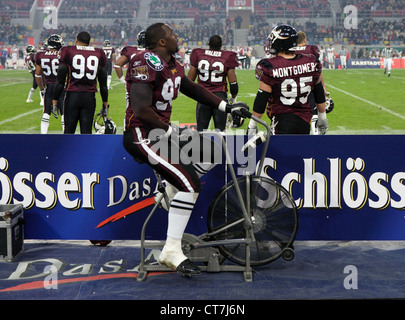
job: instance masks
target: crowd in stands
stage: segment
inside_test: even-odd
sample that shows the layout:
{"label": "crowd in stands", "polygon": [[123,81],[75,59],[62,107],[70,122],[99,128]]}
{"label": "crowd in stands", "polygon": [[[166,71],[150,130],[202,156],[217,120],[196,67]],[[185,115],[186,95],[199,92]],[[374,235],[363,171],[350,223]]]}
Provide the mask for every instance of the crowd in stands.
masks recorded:
{"label": "crowd in stands", "polygon": [[233,30],[229,25],[219,22],[207,25],[199,23],[195,23],[192,25],[186,25],[183,23],[178,24],[170,23],[171,27],[175,30],[178,35],[180,44],[195,45],[202,44],[206,45],[210,37],[215,34],[220,35],[224,46],[233,45]]}
{"label": "crowd in stands", "polygon": [[302,17],[311,18],[320,18],[331,17],[332,13],[329,1],[327,0],[255,0],[255,12],[265,18],[298,18]]}
{"label": "crowd in stands", "polygon": [[47,29],[43,29],[40,38],[45,39],[54,33],[61,35],[65,44],[68,45],[74,44],[76,36],[79,32],[84,30],[90,33],[92,41],[96,45],[102,45],[105,39],[110,40],[113,46],[117,47],[120,46],[136,44],[137,34],[142,30],[142,26],[129,24],[121,20],[117,19],[113,25],[89,24],[91,25],[65,25],[59,24],[57,30]]}
{"label": "crowd in stands", "polygon": [[[251,15],[247,41],[249,45],[263,45],[273,27],[279,23],[289,23],[299,30],[305,31],[310,43],[319,44],[339,43],[349,45],[380,45],[387,41],[397,45],[405,44],[405,18],[378,20],[371,16],[360,20],[357,29],[347,29],[342,25],[325,26],[310,17],[306,23],[299,23],[295,16],[288,18],[282,16],[275,18],[269,18],[270,12],[277,12],[281,10],[295,12],[331,12],[329,0],[255,0],[255,13]],[[210,36],[214,34],[222,35],[224,47],[234,46],[233,31],[237,22],[226,15],[226,2],[221,0],[152,0],[150,4],[149,16],[158,15],[162,21],[171,25],[178,32],[180,44],[194,45],[206,45]],[[95,44],[100,44],[107,38],[116,46],[136,43],[136,35],[142,28],[137,24],[135,19],[122,19],[120,15],[125,14],[130,18],[134,18],[139,8],[140,0],[135,1],[131,0],[91,0],[87,1],[77,0],[64,0],[60,8],[59,17],[66,13],[70,12],[72,17],[82,14],[108,18],[118,15],[115,19],[113,25],[87,24],[78,24],[69,26],[58,23],[58,30],[43,29],[40,38],[44,39],[54,32],[62,36],[66,44],[73,43],[78,32],[84,30],[89,31]],[[0,6],[4,9],[0,13],[0,45],[4,44],[26,46],[27,40],[31,33],[30,27],[14,24],[8,13],[16,10],[29,12],[34,0],[22,1],[0,0]],[[359,11],[376,12],[391,10],[400,12],[405,9],[405,0],[339,0],[342,11],[345,5],[355,5]],[[171,12],[181,12],[185,13],[194,19],[194,23],[190,24],[182,22],[175,24],[172,19]]]}
{"label": "crowd in stands", "polygon": [[[301,24],[295,21],[286,21],[298,30],[304,31],[307,35],[308,41],[313,44],[332,43],[339,43],[349,45],[377,45],[385,42],[389,42],[395,44],[405,44],[405,18],[396,20],[382,20],[377,21],[369,18],[362,20],[359,24],[357,29],[347,29],[342,26],[330,26],[328,27],[309,21],[304,24]],[[255,25],[250,27],[247,40],[250,45],[263,44],[271,30],[276,24],[271,25],[263,19],[259,19]]]}
{"label": "crowd in stands", "polygon": [[31,8],[34,2],[34,0],[15,1],[9,0],[0,0],[0,7],[5,11],[12,11],[16,10],[29,11]]}
{"label": "crowd in stands", "polygon": [[226,15],[226,1],[220,0],[152,0],[150,4],[149,17],[152,18],[175,19],[177,18],[181,19],[190,18],[204,19],[209,18],[223,19]]}
{"label": "crowd in stands", "polygon": [[90,0],[86,1],[80,0],[64,0],[59,9],[59,18],[116,18],[135,18],[139,9],[139,1],[129,0]]}

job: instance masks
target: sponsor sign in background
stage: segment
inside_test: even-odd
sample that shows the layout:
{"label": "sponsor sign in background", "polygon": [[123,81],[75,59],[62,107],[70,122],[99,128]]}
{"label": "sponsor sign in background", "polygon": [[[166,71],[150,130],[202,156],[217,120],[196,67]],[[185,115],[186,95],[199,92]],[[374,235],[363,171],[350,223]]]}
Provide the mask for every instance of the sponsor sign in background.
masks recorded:
{"label": "sponsor sign in background", "polygon": [[[384,68],[384,59],[351,59],[349,58],[347,62],[347,68],[375,68],[377,69]],[[405,68],[405,59],[396,58],[392,58],[392,69],[394,69]],[[336,57],[335,62],[335,68],[337,69],[341,63],[341,59]]]}
{"label": "sponsor sign in background", "polygon": [[[153,204],[153,197],[156,190],[156,179],[152,170],[146,165],[136,163],[123,148],[121,135],[7,135],[0,135],[0,203],[23,203],[25,208],[25,238],[33,239],[139,239],[142,226]],[[265,170],[260,174],[269,176],[290,190],[299,208],[300,222],[297,240],[405,240],[405,166],[403,155],[404,136],[329,136],[273,136],[265,160]],[[200,234],[206,231],[206,213],[211,200],[224,184],[225,178],[224,164],[217,166],[202,178],[203,187],[186,232]],[[150,239],[165,239],[168,214],[160,208],[149,223],[146,236]]]}
{"label": "sponsor sign in background", "polygon": [[228,8],[233,9],[251,9],[252,7],[252,0],[228,0]]}

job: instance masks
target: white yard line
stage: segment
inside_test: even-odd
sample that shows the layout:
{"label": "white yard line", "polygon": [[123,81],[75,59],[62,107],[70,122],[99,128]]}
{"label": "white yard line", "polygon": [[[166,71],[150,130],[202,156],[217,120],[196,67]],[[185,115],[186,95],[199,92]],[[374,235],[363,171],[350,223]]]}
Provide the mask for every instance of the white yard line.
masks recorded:
{"label": "white yard line", "polygon": [[28,83],[26,81],[23,81],[19,82],[12,82],[14,83],[1,84],[0,87],[4,87],[13,85],[17,84]]}
{"label": "white yard line", "polygon": [[377,104],[365,99],[352,94],[351,93],[344,90],[338,88],[332,85],[328,84],[325,86],[330,87],[343,93],[354,98],[359,100],[376,107],[389,113],[395,116],[404,120],[405,120],[405,116],[395,112],[387,108]]}
{"label": "white yard line", "polygon": [[25,116],[27,116],[36,112],[41,111],[43,110],[42,106],[40,109],[31,110],[31,111],[15,116],[16,117],[6,119],[2,121],[0,121],[0,126],[6,123],[14,121],[19,119]]}

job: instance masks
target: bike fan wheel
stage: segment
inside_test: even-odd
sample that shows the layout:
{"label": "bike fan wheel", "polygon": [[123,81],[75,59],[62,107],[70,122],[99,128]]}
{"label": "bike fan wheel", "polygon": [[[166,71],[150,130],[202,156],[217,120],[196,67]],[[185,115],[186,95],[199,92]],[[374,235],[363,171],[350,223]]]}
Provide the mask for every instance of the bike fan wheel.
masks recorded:
{"label": "bike fan wheel", "polygon": [[[283,252],[292,251],[293,244],[298,228],[298,213],[294,200],[287,190],[276,182],[266,177],[252,176],[250,186],[250,216],[256,241],[250,244],[250,265],[262,265],[267,264],[283,256]],[[246,232],[242,207],[237,195],[234,181],[231,181],[218,192],[211,202],[208,211],[207,219],[209,234],[223,228],[220,233],[212,235],[210,239],[217,240],[246,238]],[[241,244],[230,244],[219,246],[220,252],[231,261],[246,266],[246,255],[245,244]],[[238,184],[246,206],[247,185],[245,176],[237,179]],[[242,221],[229,227],[225,226],[238,220]]]}

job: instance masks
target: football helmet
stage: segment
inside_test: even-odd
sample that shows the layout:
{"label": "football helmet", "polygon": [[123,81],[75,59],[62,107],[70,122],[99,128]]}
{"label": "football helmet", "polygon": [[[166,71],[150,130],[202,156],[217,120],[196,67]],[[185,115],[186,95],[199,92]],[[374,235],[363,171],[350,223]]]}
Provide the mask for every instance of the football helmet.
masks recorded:
{"label": "football helmet", "polygon": [[33,45],[28,45],[26,48],[27,55],[28,54],[33,54],[35,51],[35,49]]}
{"label": "football helmet", "polygon": [[292,48],[297,46],[298,35],[296,30],[292,27],[288,25],[279,25],[274,28],[269,35],[267,39],[266,43],[264,47],[266,54],[274,54],[283,51],[287,51]]}
{"label": "football helmet", "polygon": [[325,110],[326,108],[326,113],[330,113],[334,108],[334,104],[333,100],[329,97],[326,97],[326,101],[325,102],[326,106]]}
{"label": "football helmet", "polygon": [[115,134],[116,132],[116,124],[109,118],[99,113],[98,115],[97,113],[94,123],[95,134]]}
{"label": "football helmet", "polygon": [[111,45],[111,44],[110,40],[106,40],[103,42],[103,46],[106,47],[112,46]]}
{"label": "football helmet", "polygon": [[139,32],[137,36],[137,41],[138,45],[140,48],[144,48],[146,44],[145,36],[147,31],[143,30]]}
{"label": "football helmet", "polygon": [[61,36],[57,34],[52,34],[47,40],[47,48],[50,49],[57,49],[59,50],[63,45],[63,40]]}
{"label": "football helmet", "polygon": [[239,128],[243,126],[245,118],[242,117],[238,115],[232,114],[228,114],[227,122],[227,126],[231,128]]}

